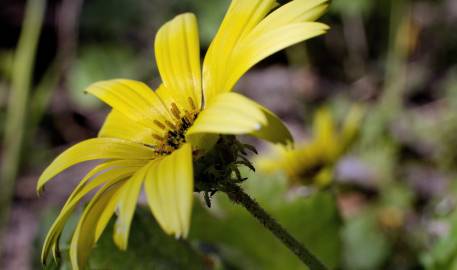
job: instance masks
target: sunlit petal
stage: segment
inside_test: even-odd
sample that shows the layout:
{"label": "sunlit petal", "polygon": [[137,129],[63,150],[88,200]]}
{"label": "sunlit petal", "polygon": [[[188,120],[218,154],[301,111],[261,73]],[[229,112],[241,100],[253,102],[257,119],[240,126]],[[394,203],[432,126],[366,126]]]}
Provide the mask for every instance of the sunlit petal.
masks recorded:
{"label": "sunlit petal", "polygon": [[[194,15],[190,13],[186,13],[178,16],[161,27],[157,34],[155,41],[155,52],[158,68],[164,85],[171,93],[179,103],[180,105],[189,110],[200,108],[202,99],[201,82],[200,51],[197,21]],[[192,108],[190,97],[196,108]]]}
{"label": "sunlit petal", "polygon": [[281,27],[286,25],[304,22],[308,22],[313,21],[319,18],[324,12],[328,6],[328,0],[294,0],[280,7],[264,18],[249,34],[250,36],[261,35],[261,34]]}
{"label": "sunlit petal", "polygon": [[261,130],[262,126],[267,125],[267,118],[257,103],[237,93],[230,92],[217,95],[198,116],[191,128],[187,131],[187,135],[199,133],[237,134],[243,134]]}
{"label": "sunlit petal", "polygon": [[42,262],[45,262],[51,247],[53,248],[55,255],[58,251],[58,242],[57,242],[66,222],[82,198],[99,186],[108,182],[108,185],[114,184],[118,181],[126,178],[140,168],[144,162],[123,160],[107,162],[97,166],[88,173],[81,181],[69,197],[50,229],[46,237],[43,247],[41,257]]}
{"label": "sunlit petal", "polygon": [[113,194],[105,206],[105,207],[101,213],[100,212],[100,217],[96,224],[95,233],[94,244],[98,241],[115,212],[121,192],[122,189],[118,189],[115,194]]}
{"label": "sunlit petal", "polygon": [[102,188],[94,197],[84,211],[79,221],[71,241],[70,248],[70,257],[73,270],[77,270],[83,267],[87,261],[91,250],[94,244],[96,224],[99,221],[100,215],[103,211],[113,195],[115,195],[118,189],[122,187],[122,183],[116,183],[116,184]]}
{"label": "sunlit petal", "polygon": [[86,91],[87,92],[95,96],[116,110],[123,114],[132,121],[137,122],[153,130],[160,131],[154,123],[154,120],[164,121],[169,115],[168,111],[163,104],[159,97],[155,93],[155,92],[142,82],[123,79],[114,79],[116,80],[101,81],[90,85]]}
{"label": "sunlit petal", "polygon": [[224,91],[230,91],[239,79],[247,70],[260,61],[278,51],[297,43],[325,33],[329,27],[324,24],[312,22],[304,22],[302,23],[296,23],[287,25],[273,29],[269,29],[258,34],[248,36],[241,41],[232,55],[229,64],[228,62],[229,68],[226,75],[227,79],[221,88]]}
{"label": "sunlit petal", "polygon": [[113,109],[108,115],[98,135],[99,137],[116,138],[128,140],[140,143],[149,145],[153,145],[156,141],[153,136],[157,132],[137,122],[133,121],[129,119],[123,114],[118,111]]}
{"label": "sunlit petal", "polygon": [[259,104],[256,104],[263,112],[267,119],[267,124],[262,125],[261,129],[253,132],[250,134],[259,138],[273,143],[277,143],[281,144],[286,145],[293,143],[293,139],[291,133],[281,120],[272,112]]}
{"label": "sunlit petal", "polygon": [[71,147],[61,154],[47,167],[38,180],[37,190],[41,191],[44,185],[52,178],[64,170],[74,165],[85,161],[101,159],[119,159],[142,160],[147,160],[152,159],[157,155],[152,149],[141,144],[131,142],[119,139],[107,138],[95,138],[93,139],[85,140]]}
{"label": "sunlit petal", "polygon": [[148,171],[145,183],[145,189],[149,205],[156,219],[161,226],[168,234],[172,234],[178,237],[186,237],[190,226],[190,219],[192,207],[193,179],[192,154],[192,149],[190,144],[184,144],[180,148],[170,155],[158,161],[155,165],[150,167]]}
{"label": "sunlit petal", "polygon": [[114,241],[119,248],[123,250],[127,250],[128,240],[128,235],[129,237],[131,223],[143,182],[145,179],[145,174],[150,166],[157,161],[153,160],[146,165],[135,173],[132,177],[127,180],[120,193],[117,202],[118,216],[114,228],[114,233],[113,237]]}
{"label": "sunlit petal", "polygon": [[229,89],[223,89],[226,77],[231,67],[227,65],[232,56],[233,50],[241,38],[252,30],[259,21],[276,5],[275,0],[233,0],[223,20],[219,29],[208,50],[204,60],[203,69],[203,87],[206,100],[211,100],[218,92],[231,90]]}

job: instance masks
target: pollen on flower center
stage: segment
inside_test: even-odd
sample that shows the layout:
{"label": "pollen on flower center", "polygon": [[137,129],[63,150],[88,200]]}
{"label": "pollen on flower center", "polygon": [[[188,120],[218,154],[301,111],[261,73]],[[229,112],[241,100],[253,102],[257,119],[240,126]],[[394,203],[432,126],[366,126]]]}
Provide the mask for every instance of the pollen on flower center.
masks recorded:
{"label": "pollen on flower center", "polygon": [[173,121],[167,120],[161,122],[158,120],[154,120],[154,124],[156,124],[160,129],[164,130],[163,136],[155,134],[151,135],[159,142],[154,146],[156,152],[160,155],[166,155],[171,153],[175,150],[179,148],[182,144],[186,142],[185,135],[187,129],[191,127],[199,112],[195,106],[193,101],[189,96],[188,101],[192,109],[191,111],[184,109],[180,110],[174,101],[169,108],[170,113],[173,117]]}

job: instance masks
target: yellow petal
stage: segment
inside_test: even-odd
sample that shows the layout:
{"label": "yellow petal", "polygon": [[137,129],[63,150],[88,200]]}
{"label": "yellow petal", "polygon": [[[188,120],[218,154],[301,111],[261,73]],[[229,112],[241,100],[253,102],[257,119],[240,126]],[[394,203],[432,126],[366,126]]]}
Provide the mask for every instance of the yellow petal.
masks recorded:
{"label": "yellow petal", "polygon": [[249,34],[251,36],[256,35],[290,24],[305,22],[309,21],[313,21],[319,18],[324,12],[328,6],[328,0],[294,0],[280,7],[274,11],[262,20]]}
{"label": "yellow petal", "polygon": [[316,138],[325,142],[325,141],[329,141],[331,139],[335,136],[335,124],[334,120],[330,111],[327,107],[321,107],[315,114],[313,124],[313,128],[315,135]]}
{"label": "yellow petal", "polygon": [[131,222],[135,211],[139,195],[140,195],[141,187],[145,178],[145,174],[148,168],[152,164],[157,161],[153,160],[146,165],[135,173],[132,177],[127,180],[120,193],[117,201],[118,215],[115,223],[114,230],[113,238],[116,245],[122,250],[126,250],[127,248]]}
{"label": "yellow petal", "polygon": [[51,247],[54,249],[54,254],[58,254],[58,244],[57,242],[66,222],[81,199],[93,190],[106,182],[110,185],[129,176],[139,169],[146,161],[129,161],[122,160],[118,161],[113,161],[104,163],[97,166],[93,169],[83,178],[67,200],[65,204],[49,230],[43,245],[41,257],[42,263],[45,263]]}
{"label": "yellow petal", "polygon": [[341,136],[342,136],[342,142],[344,146],[344,148],[346,148],[353,142],[357,135],[360,130],[361,123],[365,113],[365,109],[362,106],[358,105],[354,105],[351,109],[345,120],[343,124]]}
{"label": "yellow petal", "polygon": [[[197,23],[195,16],[189,12],[178,16],[161,27],[156,35],[155,44],[155,54],[158,67],[164,85],[171,93],[179,104],[188,110],[200,108],[202,100],[201,81],[200,55],[199,38]],[[191,98],[195,104],[196,108],[192,108],[189,98]]]}
{"label": "yellow petal", "polygon": [[67,200],[66,204],[74,200],[78,200],[77,197],[85,196],[89,191],[87,186],[91,186],[98,185],[94,183],[102,183],[104,180],[95,180],[99,178],[110,180],[114,176],[119,175],[123,175],[123,172],[130,173],[128,172],[133,172],[143,167],[149,160],[114,160],[112,161],[108,161],[98,165],[88,172],[84,178],[80,181]]}
{"label": "yellow petal", "polygon": [[191,128],[189,128],[186,135],[201,133],[235,134],[243,134],[261,130],[262,126],[264,126],[268,123],[267,118],[262,110],[257,103],[237,93],[230,92],[217,95],[205,108],[198,116]]}
{"label": "yellow petal", "polygon": [[313,180],[313,184],[314,184],[317,186],[322,188],[328,186],[332,181],[334,174],[334,170],[333,166],[329,165],[327,165],[327,167],[322,168],[316,175]]}
{"label": "yellow petal", "polygon": [[37,191],[40,192],[46,182],[64,170],[78,163],[91,160],[102,159],[120,159],[143,160],[153,159],[156,155],[152,149],[140,144],[119,139],[109,138],[95,138],[93,139],[85,140],[71,147],[61,154],[47,167],[38,180]]}
{"label": "yellow petal", "polygon": [[154,124],[154,120],[162,121],[171,119],[171,116],[168,110],[158,96],[148,86],[141,82],[137,81],[122,79],[118,79],[114,80],[102,81],[90,85],[86,91],[95,96],[130,119],[156,131],[161,132],[161,129]]}
{"label": "yellow petal", "polygon": [[305,179],[310,176],[308,174],[312,175],[316,170],[316,166],[322,163],[322,149],[320,145],[315,142],[306,142],[295,149],[291,151],[288,151],[284,154],[286,158],[282,161],[283,166],[288,174],[293,180],[298,181],[309,181],[312,179]]}
{"label": "yellow petal", "polygon": [[100,214],[100,217],[95,227],[95,233],[94,244],[98,241],[109,222],[111,218],[114,214],[117,206],[120,194],[122,189],[118,189],[111,197],[105,207]]}
{"label": "yellow petal", "polygon": [[172,232],[171,226],[169,223],[166,212],[166,203],[162,197],[165,195],[161,193],[159,189],[159,181],[160,177],[159,172],[157,168],[161,163],[163,159],[157,159],[156,161],[148,170],[145,181],[145,191],[147,198],[148,203],[151,210],[156,220],[165,232],[171,234]]}
{"label": "yellow petal", "polygon": [[148,203],[154,216],[166,233],[175,235],[177,237],[186,237],[189,230],[192,206],[193,180],[192,153],[192,148],[190,144],[184,144],[177,150],[170,155],[158,160],[155,165],[150,167],[148,171],[145,183],[145,187]]}
{"label": "yellow petal", "polygon": [[75,270],[83,268],[86,263],[94,243],[96,225],[99,220],[101,214],[112,197],[122,185],[122,182],[113,185],[104,187],[99,191],[97,193],[85,209],[79,221],[71,241],[70,248],[70,256],[72,267]]}
{"label": "yellow petal", "polygon": [[256,104],[263,112],[267,119],[267,124],[262,125],[261,129],[253,132],[250,134],[261,139],[266,140],[273,143],[277,143],[285,145],[293,144],[293,139],[291,133],[281,120],[272,112],[259,104]]}
{"label": "yellow petal", "polygon": [[181,109],[182,107],[180,102],[176,100],[176,93],[169,89],[162,83],[156,90],[155,93],[158,95],[165,105],[166,108],[171,108],[173,102],[174,103]]}
{"label": "yellow petal", "polygon": [[231,90],[222,88],[225,82],[227,72],[233,67],[227,65],[232,56],[232,53],[239,40],[245,35],[276,5],[275,0],[233,0],[226,14],[216,35],[211,43],[204,60],[203,69],[203,84],[205,100],[211,100],[219,91],[227,91]]}
{"label": "yellow petal", "polygon": [[335,123],[331,113],[329,109],[324,107],[319,109],[316,113],[314,119],[313,127],[315,135],[315,143],[320,146],[321,155],[329,162],[336,158],[339,153],[342,146],[336,133],[335,128]]}
{"label": "yellow petal", "polygon": [[155,141],[152,135],[157,132],[137,122],[133,121],[128,118],[123,114],[118,111],[113,109],[108,115],[98,135],[100,137],[114,138],[118,138],[133,141],[139,143],[150,145],[154,145]]}
{"label": "yellow petal", "polygon": [[229,67],[226,73],[226,82],[220,87],[221,91],[230,91],[238,80],[247,70],[260,61],[278,51],[297,43],[325,33],[329,27],[324,24],[312,22],[304,22],[285,25],[274,29],[266,29],[266,30],[254,35],[248,35],[239,43],[231,57],[228,64]]}

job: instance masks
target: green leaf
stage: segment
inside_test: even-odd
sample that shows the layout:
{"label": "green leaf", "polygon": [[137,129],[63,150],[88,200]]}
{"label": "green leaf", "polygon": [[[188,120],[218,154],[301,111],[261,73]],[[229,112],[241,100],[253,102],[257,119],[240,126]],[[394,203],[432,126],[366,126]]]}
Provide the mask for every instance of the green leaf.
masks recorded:
{"label": "green leaf", "polygon": [[[195,250],[190,243],[185,240],[178,240],[173,237],[166,235],[160,228],[148,209],[138,207],[133,220],[129,240],[129,248],[125,251],[119,250],[114,243],[112,237],[114,220],[112,220],[99,240],[94,248],[91,252],[88,263],[85,269],[89,270],[96,269],[125,270],[141,270],[145,269],[164,270],[187,269],[192,270],[213,269],[205,264],[204,256]],[[57,264],[51,259],[45,269],[54,270],[70,270],[71,268],[68,249],[68,245],[62,245],[61,260]],[[72,234],[63,233],[61,241],[64,243],[68,242]]]}
{"label": "green leaf", "polygon": [[452,216],[448,220],[450,227],[450,231],[446,235],[442,236],[430,250],[421,256],[421,260],[426,270],[440,270],[442,269],[457,270],[457,241],[455,241],[457,234],[457,212],[454,212]]}
{"label": "green leaf", "polygon": [[[278,240],[243,208],[230,202],[225,195],[219,193],[214,197],[213,206],[210,212],[197,205],[194,210],[190,237],[212,250],[222,259],[224,265],[233,267],[235,269],[263,269],[267,270],[282,269],[307,269],[304,265]],[[339,236],[340,221],[334,198],[330,193],[317,193],[309,197],[299,196],[288,198],[287,189],[285,179],[264,177],[251,174],[244,187],[247,193],[254,198],[295,237],[320,258],[331,269],[335,269],[339,264],[341,242]]]}
{"label": "green leaf", "polygon": [[126,252],[119,250],[115,245],[112,239],[112,224],[103,234],[93,251],[89,260],[89,269],[133,270],[150,269],[164,270],[183,269],[207,269],[203,260],[203,256],[196,251],[186,240],[178,240],[165,234],[160,228],[151,214],[150,211],[142,208],[137,208],[132,224],[129,240],[129,247]]}
{"label": "green leaf", "polygon": [[334,0],[331,5],[331,11],[344,14],[344,15],[363,14],[369,14],[373,8],[374,4],[374,1],[368,0]]}
{"label": "green leaf", "polygon": [[358,270],[365,270],[380,269],[389,254],[389,244],[387,239],[378,226],[375,215],[371,211],[367,211],[366,213],[358,215],[346,221],[346,223],[342,235],[344,243],[344,261],[345,269]]}

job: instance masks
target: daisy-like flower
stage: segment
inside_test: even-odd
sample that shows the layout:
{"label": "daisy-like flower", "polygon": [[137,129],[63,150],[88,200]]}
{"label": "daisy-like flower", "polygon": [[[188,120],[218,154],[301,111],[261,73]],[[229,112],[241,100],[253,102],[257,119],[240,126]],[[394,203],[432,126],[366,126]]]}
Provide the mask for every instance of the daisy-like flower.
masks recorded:
{"label": "daisy-like flower", "polygon": [[141,82],[123,79],[96,82],[86,90],[113,108],[97,137],[76,144],[57,157],[46,169],[38,180],[38,192],[53,177],[75,164],[91,160],[104,161],[92,169],[80,182],[68,199],[47,235],[42,252],[42,261],[45,262],[51,250],[57,256],[59,237],[68,218],[82,199],[93,190],[98,190],[83,211],[71,240],[70,255],[73,268],[77,269],[85,263],[89,255],[89,251],[99,238],[111,217],[117,213],[113,238],[119,248],[126,249],[132,218],[140,192],[144,189],[151,212],[165,232],[180,237],[186,237],[189,231],[194,185],[193,164],[213,146],[219,135],[230,134],[248,134],[275,143],[288,144],[292,139],[287,129],[273,113],[250,99],[231,91],[238,80],[248,69],[266,57],[286,47],[327,32],[328,26],[314,22],[327,8],[327,0],[295,0],[278,8],[275,0],[233,0],[218,31],[207,52],[201,68],[197,23],[194,15],[188,13],[177,16],[160,28],[155,39],[155,53],[162,84],[155,92]]}
{"label": "daisy-like flower", "polygon": [[359,131],[363,114],[363,109],[357,105],[352,107],[345,120],[340,130],[339,130],[331,113],[328,108],[322,107],[314,114],[313,129],[314,135],[312,139],[299,144],[294,148],[278,146],[274,148],[274,152],[270,157],[266,157],[257,161],[260,169],[268,173],[279,171],[284,172],[290,181],[294,184],[302,183],[314,185],[318,187],[323,187],[328,185],[333,178],[334,166],[341,156],[345,154],[355,139]]}

